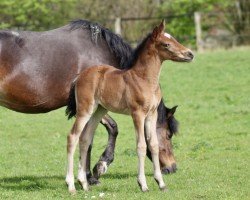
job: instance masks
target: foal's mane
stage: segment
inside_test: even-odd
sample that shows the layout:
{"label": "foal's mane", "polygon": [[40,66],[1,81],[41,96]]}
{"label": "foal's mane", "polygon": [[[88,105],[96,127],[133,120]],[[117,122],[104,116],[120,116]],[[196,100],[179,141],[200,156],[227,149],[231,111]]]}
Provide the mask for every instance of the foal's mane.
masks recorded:
{"label": "foal's mane", "polygon": [[170,132],[169,138],[170,138],[175,134],[178,132],[178,127],[179,123],[178,122],[175,118],[174,115],[172,115],[169,117],[168,118],[168,113],[169,113],[171,109],[170,109],[164,105],[164,103],[162,99],[161,100],[161,101],[158,107],[158,118],[157,120],[159,124],[162,124],[166,122],[167,120],[169,130]]}
{"label": "foal's mane", "polygon": [[148,40],[151,36],[151,33],[147,35],[139,44],[133,51],[133,52],[129,58],[129,59],[126,60],[125,65],[124,63],[125,69],[133,68],[131,67],[134,65],[138,58],[140,54],[144,48]]}
{"label": "foal's mane", "polygon": [[98,43],[98,38],[100,37],[105,40],[111,52],[115,55],[118,60],[120,70],[121,69],[126,69],[127,63],[127,61],[131,56],[133,52],[132,47],[126,42],[118,35],[112,32],[108,29],[104,27],[97,23],[91,22],[87,20],[82,20],[81,19],[77,20],[71,21],[70,26],[70,30],[82,29],[86,29],[90,30],[91,36],[92,41],[96,44]]}

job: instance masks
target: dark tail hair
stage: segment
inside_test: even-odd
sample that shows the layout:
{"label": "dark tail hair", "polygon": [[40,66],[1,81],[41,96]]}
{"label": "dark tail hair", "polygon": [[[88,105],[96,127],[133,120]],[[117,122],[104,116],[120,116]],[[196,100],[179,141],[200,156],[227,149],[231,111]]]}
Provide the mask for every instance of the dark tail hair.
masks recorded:
{"label": "dark tail hair", "polygon": [[76,115],[76,106],[75,91],[75,83],[73,83],[71,87],[68,99],[66,111],[66,117],[67,115],[69,120],[70,119]]}

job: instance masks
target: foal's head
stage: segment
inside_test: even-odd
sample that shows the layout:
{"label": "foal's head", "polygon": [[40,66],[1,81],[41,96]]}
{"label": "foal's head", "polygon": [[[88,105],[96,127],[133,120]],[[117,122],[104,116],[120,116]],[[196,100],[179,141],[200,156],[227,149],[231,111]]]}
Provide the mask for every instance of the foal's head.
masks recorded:
{"label": "foal's head", "polygon": [[162,61],[166,60],[170,60],[180,62],[189,62],[193,60],[194,56],[191,50],[185,47],[178,42],[177,43],[176,39],[169,34],[165,32],[164,31],[165,27],[165,23],[163,19],[160,25],[155,27],[151,35],[151,40],[153,47],[157,52],[159,56]]}
{"label": "foal's head", "polygon": [[162,100],[158,108],[157,132],[157,133],[159,144],[159,157],[162,173],[171,173],[175,172],[177,168],[176,166],[176,162],[174,157],[172,144],[171,140],[173,135],[177,133],[178,129],[178,121],[175,119],[174,114],[176,110],[177,106],[174,107],[170,109],[165,106],[163,102]]}

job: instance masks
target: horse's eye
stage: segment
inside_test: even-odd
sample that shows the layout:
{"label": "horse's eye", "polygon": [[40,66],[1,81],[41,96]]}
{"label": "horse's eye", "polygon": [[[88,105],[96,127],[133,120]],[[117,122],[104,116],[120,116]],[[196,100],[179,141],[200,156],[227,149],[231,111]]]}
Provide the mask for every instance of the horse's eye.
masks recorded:
{"label": "horse's eye", "polygon": [[165,48],[169,48],[170,46],[170,44],[168,43],[162,43],[162,46]]}

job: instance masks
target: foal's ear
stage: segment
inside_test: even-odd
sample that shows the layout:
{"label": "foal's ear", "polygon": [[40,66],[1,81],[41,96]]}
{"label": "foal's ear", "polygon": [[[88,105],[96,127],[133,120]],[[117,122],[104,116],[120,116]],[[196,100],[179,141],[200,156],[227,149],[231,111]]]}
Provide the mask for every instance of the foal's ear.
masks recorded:
{"label": "foal's ear", "polygon": [[159,34],[158,27],[159,26],[156,26],[153,31],[151,36],[152,40],[156,40]]}
{"label": "foal's ear", "polygon": [[159,26],[159,32],[164,32],[165,28],[165,19],[163,19]]}
{"label": "foal's ear", "polygon": [[152,34],[152,39],[156,40],[159,35],[164,32],[165,26],[165,20],[163,19],[159,26],[156,26],[153,31]]}
{"label": "foal's ear", "polygon": [[167,116],[168,118],[174,115],[174,113],[175,113],[178,106],[178,105],[174,106],[173,108],[169,109],[169,112],[168,110]]}

